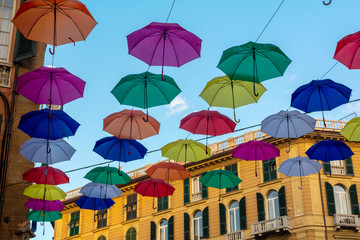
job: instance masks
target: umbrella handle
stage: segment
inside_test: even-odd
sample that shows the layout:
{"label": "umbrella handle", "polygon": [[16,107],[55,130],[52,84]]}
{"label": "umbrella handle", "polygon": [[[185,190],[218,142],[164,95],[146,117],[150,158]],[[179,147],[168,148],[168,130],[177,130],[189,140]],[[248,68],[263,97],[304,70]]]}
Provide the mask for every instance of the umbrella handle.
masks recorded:
{"label": "umbrella handle", "polygon": [[153,198],[153,210],[156,210],[158,208],[156,207],[155,207],[154,203],[155,205],[154,196]]}
{"label": "umbrella handle", "polygon": [[300,175],[300,180],[301,184],[300,188],[298,185],[298,189],[300,189],[301,191],[302,187],[302,177]]}
{"label": "umbrella handle", "polygon": [[288,150],[286,150],[286,153],[289,153],[291,149],[290,146],[290,139],[288,145]]}
{"label": "umbrella handle", "polygon": [[326,3],[324,0],[323,3],[325,5],[330,5],[332,1],[333,0],[329,0],[330,1]]}
{"label": "umbrella handle", "polygon": [[148,112],[147,112],[146,116],[146,120],[143,116],[143,121],[146,122],[150,121],[149,120],[148,116]]}
{"label": "umbrella handle", "polygon": [[70,37],[67,38],[74,44],[75,47],[75,41]]}
{"label": "umbrella handle", "polygon": [[118,175],[121,176],[122,176],[122,171],[121,173],[120,169],[118,169]]}
{"label": "umbrella handle", "polygon": [[253,93],[255,97],[258,97],[259,95],[260,94],[256,93],[255,86],[255,82],[253,82]]}
{"label": "umbrella handle", "polygon": [[164,66],[162,66],[162,68],[161,77],[162,81],[166,81],[166,77],[163,77]]}
{"label": "umbrella handle", "polygon": [[236,123],[240,123],[240,119],[238,119],[236,118],[236,114],[235,109],[233,109],[234,111],[233,110],[234,114],[234,120]]}
{"label": "umbrella handle", "polygon": [[55,45],[53,45],[53,49],[52,51],[50,47],[49,50],[49,51],[51,55],[54,55],[55,53]]}

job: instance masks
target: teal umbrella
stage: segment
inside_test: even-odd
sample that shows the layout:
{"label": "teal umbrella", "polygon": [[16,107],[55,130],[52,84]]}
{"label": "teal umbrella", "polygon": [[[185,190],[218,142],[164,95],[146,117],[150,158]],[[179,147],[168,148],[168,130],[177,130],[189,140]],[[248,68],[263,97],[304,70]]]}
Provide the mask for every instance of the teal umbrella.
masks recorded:
{"label": "teal umbrella", "polygon": [[164,75],[167,81],[162,80],[162,76],[159,74],[154,74],[149,72],[145,72],[140,74],[133,74],[123,77],[111,92],[121,104],[133,106],[141,108],[146,109],[147,115],[147,119],[144,119],[144,121],[148,121],[148,108],[163,105],[169,104],[181,91],[175,82],[173,78]]}
{"label": "teal umbrella", "polygon": [[85,178],[95,183],[100,183],[112,185],[119,184],[124,184],[128,183],[131,179],[127,174],[120,170],[114,167],[110,167],[104,166],[106,167],[97,167],[93,169],[86,174],[84,178]]}
{"label": "teal umbrella", "polygon": [[38,222],[52,222],[54,221],[62,218],[62,213],[58,211],[45,211],[33,210],[26,214],[27,219],[30,220]]}
{"label": "teal umbrella", "polygon": [[248,43],[238,46],[232,47],[224,51],[217,67],[225,73],[231,80],[240,80],[253,82],[254,95],[258,97],[258,93],[255,92],[255,83],[259,83],[266,80],[282,76],[287,68],[291,61],[277,46],[270,44],[262,44],[249,41]]}

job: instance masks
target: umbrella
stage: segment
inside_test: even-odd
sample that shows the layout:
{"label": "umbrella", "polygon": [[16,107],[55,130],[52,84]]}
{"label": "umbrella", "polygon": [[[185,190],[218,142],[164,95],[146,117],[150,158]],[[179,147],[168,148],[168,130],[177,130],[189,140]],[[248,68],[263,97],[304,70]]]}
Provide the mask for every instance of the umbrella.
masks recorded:
{"label": "umbrella", "polygon": [[169,162],[161,162],[153,165],[145,171],[147,175],[148,175],[152,178],[159,179],[166,181],[183,180],[189,177],[190,175],[189,171],[187,171],[183,165],[177,163]]}
{"label": "umbrella", "polygon": [[50,201],[38,199],[33,199],[31,198],[26,202],[25,207],[35,210],[42,211],[60,211],[64,209],[65,205],[59,200]]}
{"label": "umbrella", "polygon": [[150,66],[162,66],[162,77],[163,75],[163,66],[174,66],[179,67],[188,62],[200,57],[201,45],[202,40],[192,33],[186,30],[176,23],[166,23],[152,22],[151,24],[128,35],[127,37],[129,54],[145,62]]}
{"label": "umbrella", "polygon": [[340,134],[350,141],[360,141],[360,117],[356,117],[347,122],[345,126],[341,131]]}
{"label": "umbrella", "polygon": [[291,61],[277,46],[270,44],[264,44],[251,42],[238,46],[232,47],[224,51],[217,67],[225,73],[230,79],[248,81],[253,82],[253,92],[256,97],[258,93],[255,92],[255,83],[259,83],[266,80],[282,76],[287,68]]}
{"label": "umbrella", "polygon": [[[181,128],[190,132],[194,134],[201,134],[206,135],[206,146],[207,144],[207,135],[213,136],[217,136],[233,132],[235,128],[236,123],[226,116],[221,114],[216,111],[202,110],[202,111],[190,113],[181,120],[180,127]],[[207,146],[206,148],[206,154],[207,152]]]}
{"label": "umbrella", "polygon": [[137,139],[141,140],[159,133],[160,123],[154,118],[148,115],[148,122],[144,122],[143,120],[147,116],[142,111],[138,110],[130,110],[126,109],[120,112],[114,113],[105,118],[103,122],[103,130],[113,135],[118,138],[125,139]]}
{"label": "umbrella", "polygon": [[49,109],[44,109],[42,110],[34,111],[24,114],[21,118],[19,123],[18,128],[23,131],[31,137],[47,139],[48,140],[54,140],[66,137],[73,136],[80,125],[74,120],[64,112],[61,110],[52,110],[52,117],[49,117]]}
{"label": "umbrella", "polygon": [[93,198],[100,198],[104,199],[111,198],[119,197],[120,196],[122,192],[117,186],[113,185],[104,184],[91,182],[91,183],[86,184],[80,191],[80,193],[88,197]]}
{"label": "umbrella", "polygon": [[128,175],[119,169],[113,167],[109,167],[105,166],[106,167],[97,167],[93,169],[86,174],[84,178],[96,183],[100,183],[113,185],[118,184],[124,184],[128,183],[131,179]]}
{"label": "umbrella", "polygon": [[27,219],[30,220],[38,222],[42,221],[43,222],[53,222],[57,220],[62,218],[62,213],[61,213],[58,211],[45,211],[33,210],[26,214]]}
{"label": "umbrella", "polygon": [[349,102],[350,97],[352,90],[344,85],[335,82],[329,79],[323,80],[314,80],[307,84],[303,85],[296,89],[292,95],[291,102],[291,106],[301,110],[308,113],[308,112],[321,111],[322,113],[324,125],[326,127],[324,115],[324,111],[329,111],[345,103]]}
{"label": "umbrella", "polygon": [[337,44],[336,51],[335,49],[334,59],[335,59],[340,62],[348,68],[351,69],[360,69],[360,62],[358,50],[360,46],[360,31],[346,36],[340,40]]}
{"label": "umbrella", "polygon": [[146,72],[139,74],[133,74],[123,77],[111,92],[121,104],[133,106],[146,109],[147,114],[147,118],[143,120],[148,122],[148,108],[163,105],[169,104],[181,91],[175,82],[173,78],[166,76],[167,81],[162,81],[161,75],[148,72]]}
{"label": "umbrella", "polygon": [[12,21],[24,36],[28,39],[53,45],[54,46],[52,54],[54,54],[55,46],[85,40],[97,23],[84,4],[76,0],[28,0],[22,3]]}
{"label": "umbrella", "polygon": [[58,187],[53,185],[35,184],[30,186],[25,189],[23,194],[31,198],[38,199],[53,201],[54,200],[65,199],[66,195],[66,193]]}
{"label": "umbrella", "polygon": [[318,162],[314,160],[312,160],[307,157],[297,157],[286,160],[282,163],[279,168],[278,171],[283,174],[287,176],[300,176],[301,186],[299,189],[302,189],[302,181],[301,177],[303,176],[307,176],[311,174],[318,173],[323,166],[323,165]]}
{"label": "umbrella", "polygon": [[[259,160],[266,161],[274,158],[280,156],[280,151],[278,148],[271,144],[266,142],[258,141],[248,141],[248,142],[240,144],[235,148],[232,151],[232,153],[233,157],[249,161],[255,160]],[[255,174],[257,177],[257,165],[255,161]]]}
{"label": "umbrella", "polygon": [[324,161],[326,162],[336,160],[344,160],[350,157],[355,154],[352,151],[344,142],[335,140],[324,140],[318,142],[312,146],[305,152],[306,154],[309,158]]}
{"label": "umbrella", "polygon": [[27,171],[23,174],[23,179],[27,181],[33,182],[37,184],[42,184],[57,185],[67,183],[69,183],[69,177],[62,171],[58,169],[47,166],[41,166],[43,167],[39,167],[33,168]]}
{"label": "umbrella", "polygon": [[200,95],[210,106],[222,107],[233,108],[234,114],[234,119],[237,123],[241,121],[236,120],[235,108],[245,105],[257,102],[266,90],[266,88],[261,84],[257,84],[258,93],[257,97],[253,94],[252,83],[245,81],[233,80],[226,76],[217,77],[208,82],[203,90]]}
{"label": "umbrella", "polygon": [[45,164],[52,164],[64,161],[70,160],[76,150],[71,146],[63,139],[51,140],[47,141],[46,139],[35,138],[31,138],[22,145],[20,149],[19,153],[31,162],[37,162]]}
{"label": "umbrella", "polygon": [[74,203],[82,209],[95,210],[100,210],[107,209],[114,205],[116,203],[110,198],[105,199],[99,198],[93,198],[85,196],[82,196]]}
{"label": "umbrella", "polygon": [[73,75],[63,68],[56,68],[46,67],[42,66],[36,70],[22,74],[17,81],[17,92],[30,100],[36,104],[47,104],[51,106],[52,104],[59,105],[63,105],[74,100],[78,98],[83,97],[84,88],[86,83],[82,80],[74,75]]}
{"label": "umbrella", "polygon": [[[309,116],[301,113],[298,111],[295,110],[291,111],[280,111],[279,113],[271,115],[265,118],[261,123],[261,131],[275,138],[298,138],[315,130],[316,120]],[[289,148],[288,153],[290,150],[290,140],[289,143]]]}
{"label": "umbrella", "polygon": [[210,150],[206,153],[207,148],[204,144],[188,139],[179,139],[179,140],[172,142],[171,142],[167,144],[161,148],[162,156],[173,160],[179,162],[185,162],[185,166],[186,165],[186,161],[194,162],[202,160],[210,157]]}

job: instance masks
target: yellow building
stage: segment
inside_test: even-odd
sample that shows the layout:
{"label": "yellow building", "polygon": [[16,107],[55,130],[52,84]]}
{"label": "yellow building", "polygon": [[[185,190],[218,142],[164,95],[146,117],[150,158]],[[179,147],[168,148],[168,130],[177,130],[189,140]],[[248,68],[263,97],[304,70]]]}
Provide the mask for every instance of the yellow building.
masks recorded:
{"label": "yellow building", "polygon": [[[327,139],[345,140],[338,132],[344,127],[345,122],[327,121],[325,129],[322,121],[318,121],[316,131],[291,142],[291,151],[287,154],[288,144],[287,139],[275,139],[258,131],[252,131],[240,136],[210,145],[212,156],[208,159],[186,165],[192,177],[183,181],[170,182],[176,189],[173,195],[155,201],[157,208],[153,210],[153,199],[134,194],[134,187],[139,181],[149,178],[144,172],[149,166],[129,172],[132,179],[128,184],[119,186],[123,193],[119,198],[112,199],[116,202],[109,210],[96,213],[92,211],[79,209],[74,202],[80,197],[79,188],[69,192],[66,201],[62,219],[55,222],[55,240],[65,239],[100,240],[149,240],[212,239],[216,240],[268,239],[360,239],[358,218],[359,212],[357,186],[360,180],[360,144],[346,142],[355,154],[351,159],[336,161],[326,164],[319,174],[313,174],[302,179],[303,188],[299,190],[300,182],[299,177],[287,177],[276,170],[286,159],[305,155],[305,151],[317,141]],[[231,151],[236,145],[254,139],[272,143],[280,149],[280,157],[266,162],[258,162],[257,177],[255,173],[255,162],[232,158]],[[206,172],[219,168],[233,171],[244,181],[236,188],[219,190],[202,186],[198,179]]]}

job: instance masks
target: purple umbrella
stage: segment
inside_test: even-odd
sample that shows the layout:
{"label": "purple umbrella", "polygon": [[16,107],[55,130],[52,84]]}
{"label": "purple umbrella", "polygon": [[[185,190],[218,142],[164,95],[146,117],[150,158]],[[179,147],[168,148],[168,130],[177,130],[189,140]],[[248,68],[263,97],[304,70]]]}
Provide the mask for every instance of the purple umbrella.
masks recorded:
{"label": "purple umbrella", "polygon": [[36,104],[63,105],[78,98],[83,97],[84,88],[86,83],[81,79],[74,75],[68,72],[66,69],[62,68],[41,67],[33,71],[24,74],[19,77],[17,85],[18,93],[22,95],[30,100]]}
{"label": "purple umbrella", "polygon": [[[145,27],[132,33],[127,36],[129,54],[145,62],[150,66],[174,66],[179,67],[188,62],[200,57],[201,45],[202,40],[192,33],[186,30],[176,23],[165,23],[153,22]],[[163,67],[162,72],[163,74]]]}
{"label": "purple umbrella", "polygon": [[60,211],[65,207],[63,203],[62,202],[58,200],[52,201],[37,199],[30,198],[27,202],[26,201],[25,207],[35,210],[44,211]]}

